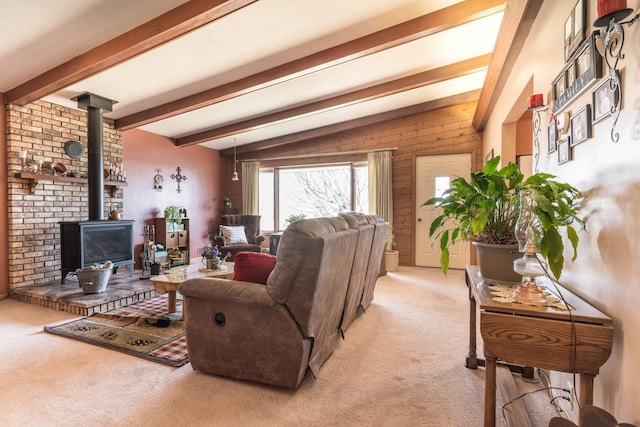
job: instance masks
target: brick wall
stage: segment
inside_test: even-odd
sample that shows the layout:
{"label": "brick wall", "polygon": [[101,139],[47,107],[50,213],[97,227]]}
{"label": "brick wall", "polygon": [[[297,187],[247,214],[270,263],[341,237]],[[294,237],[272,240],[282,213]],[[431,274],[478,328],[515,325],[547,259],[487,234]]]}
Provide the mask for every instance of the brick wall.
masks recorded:
{"label": "brick wall", "polygon": [[[7,109],[8,205],[9,282],[11,288],[60,280],[60,248],[59,221],[79,221],[88,219],[88,187],[86,183],[48,181],[44,175],[32,192],[30,181],[14,176],[22,170],[19,154],[22,149],[28,149],[28,159],[42,160],[45,166],[44,173],[51,175],[46,166],[53,161],[63,162],[68,171],[78,172],[84,176],[87,172],[87,120],[85,111],[72,109],[42,101],[38,101],[24,106],[9,105]],[[113,162],[119,165],[122,161],[123,151],[121,132],[115,129],[114,122],[105,118],[103,129],[104,157],[105,165]],[[85,146],[85,153],[80,159],[72,158],[64,153],[64,145],[69,140],[78,140]],[[114,203],[122,208],[123,196],[122,189],[118,189],[113,198],[106,189],[104,204],[108,212]]]}

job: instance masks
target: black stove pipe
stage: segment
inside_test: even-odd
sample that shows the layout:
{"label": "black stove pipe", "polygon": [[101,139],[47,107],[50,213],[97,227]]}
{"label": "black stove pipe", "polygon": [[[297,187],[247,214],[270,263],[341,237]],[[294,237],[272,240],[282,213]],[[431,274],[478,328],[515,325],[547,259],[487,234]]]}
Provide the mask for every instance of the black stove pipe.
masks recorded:
{"label": "black stove pipe", "polygon": [[88,130],[88,204],[89,202],[88,210],[89,220],[99,220],[104,219],[104,174],[103,135],[102,130],[103,116],[100,108],[90,106],[87,108]]}
{"label": "black stove pipe", "polygon": [[91,93],[85,93],[72,99],[78,102],[78,107],[87,110],[87,125],[88,131],[87,135],[88,145],[88,170],[87,174],[88,180],[88,208],[89,220],[104,220],[104,155],[103,132],[103,110],[112,111],[112,105],[117,102]]}

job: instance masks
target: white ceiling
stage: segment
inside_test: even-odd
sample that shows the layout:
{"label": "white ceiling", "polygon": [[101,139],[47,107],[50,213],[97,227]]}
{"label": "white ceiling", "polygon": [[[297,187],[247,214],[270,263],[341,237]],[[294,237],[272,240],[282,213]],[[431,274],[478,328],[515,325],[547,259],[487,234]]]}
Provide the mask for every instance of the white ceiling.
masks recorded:
{"label": "white ceiling", "polygon": [[[89,92],[117,101],[112,112],[106,112],[105,117],[118,119],[248,77],[458,3],[454,0],[259,0],[184,35],[91,76],[54,90],[42,99],[76,109],[76,103],[70,98]],[[210,148],[220,149],[257,142],[415,105],[482,88],[485,80],[486,67],[448,79],[416,84],[391,94],[359,97],[351,93],[370,88],[492,52],[503,14],[499,12],[468,23],[371,54],[296,73],[217,103],[141,125],[141,129],[172,138],[182,138],[200,132],[254,120],[199,143]],[[178,0],[0,0],[0,20],[3,24],[3,39],[0,45],[0,92],[7,92],[72,59],[187,2]],[[267,119],[261,117],[288,110],[295,112]],[[340,96],[340,102],[319,103]],[[314,108],[303,106],[317,102]],[[475,0],[463,4],[484,2]]]}

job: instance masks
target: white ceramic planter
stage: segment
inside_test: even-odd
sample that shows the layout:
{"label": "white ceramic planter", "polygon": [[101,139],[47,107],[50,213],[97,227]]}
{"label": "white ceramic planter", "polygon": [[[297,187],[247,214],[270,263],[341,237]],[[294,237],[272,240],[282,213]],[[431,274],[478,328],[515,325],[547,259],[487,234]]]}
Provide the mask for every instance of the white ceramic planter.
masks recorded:
{"label": "white ceramic planter", "polygon": [[399,267],[399,251],[395,250],[388,250],[385,252],[385,256],[386,270],[389,272],[394,272],[398,271]]}

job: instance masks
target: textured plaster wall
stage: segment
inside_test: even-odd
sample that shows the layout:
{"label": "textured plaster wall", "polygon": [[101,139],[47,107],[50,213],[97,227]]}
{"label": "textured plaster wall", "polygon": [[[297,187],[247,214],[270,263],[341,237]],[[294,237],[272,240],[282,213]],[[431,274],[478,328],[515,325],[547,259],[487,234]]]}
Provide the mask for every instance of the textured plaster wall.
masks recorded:
{"label": "textured plaster wall", "polygon": [[[556,153],[547,154],[546,125],[549,119],[544,112],[539,169],[557,175],[560,180],[569,182],[583,191],[586,197],[583,211],[587,217],[587,230],[580,233],[579,255],[575,263],[568,261],[560,280],[574,292],[581,296],[613,319],[615,328],[613,352],[595,380],[594,404],[612,412],[619,421],[640,424],[640,390],[635,379],[640,377],[640,366],[636,363],[640,350],[640,263],[635,262],[640,246],[640,108],[640,24],[627,29],[625,45],[626,58],[620,63],[623,84],[622,111],[616,128],[620,135],[619,143],[612,143],[609,133],[615,119],[609,118],[593,126],[593,137],[573,148],[573,160],[558,166]],[[575,2],[544,2],[527,41],[484,132],[483,139],[485,149],[499,146],[503,126],[523,89],[533,80],[533,93],[543,93],[548,103],[552,82],[564,66],[563,45],[564,22]],[[575,113],[591,101],[592,91],[597,82],[567,106],[565,111]],[[574,381],[571,374],[552,373],[554,385],[566,387],[567,381]],[[596,1],[588,3],[588,31],[594,30],[591,24],[596,16]],[[638,10],[640,0],[629,0],[628,7]],[[565,260],[571,255],[565,252]]]}
{"label": "textured plaster wall", "polygon": [[[142,225],[153,224],[154,217],[163,217],[166,206],[174,205],[185,208],[190,219],[190,258],[200,257],[199,250],[206,242],[210,232],[217,230],[223,202],[223,183],[220,177],[222,162],[218,151],[198,146],[179,148],[168,138],[140,130],[123,131],[124,162],[127,175],[128,186],[124,194],[124,218],[135,220],[134,247],[137,268],[141,268],[139,255],[143,248],[144,240],[142,234]],[[161,174],[164,178],[164,187],[162,191],[154,190],[154,177],[157,169],[162,169]],[[177,193],[177,181],[171,178],[177,167],[181,167],[181,174],[188,178],[181,183],[181,192]]]}

